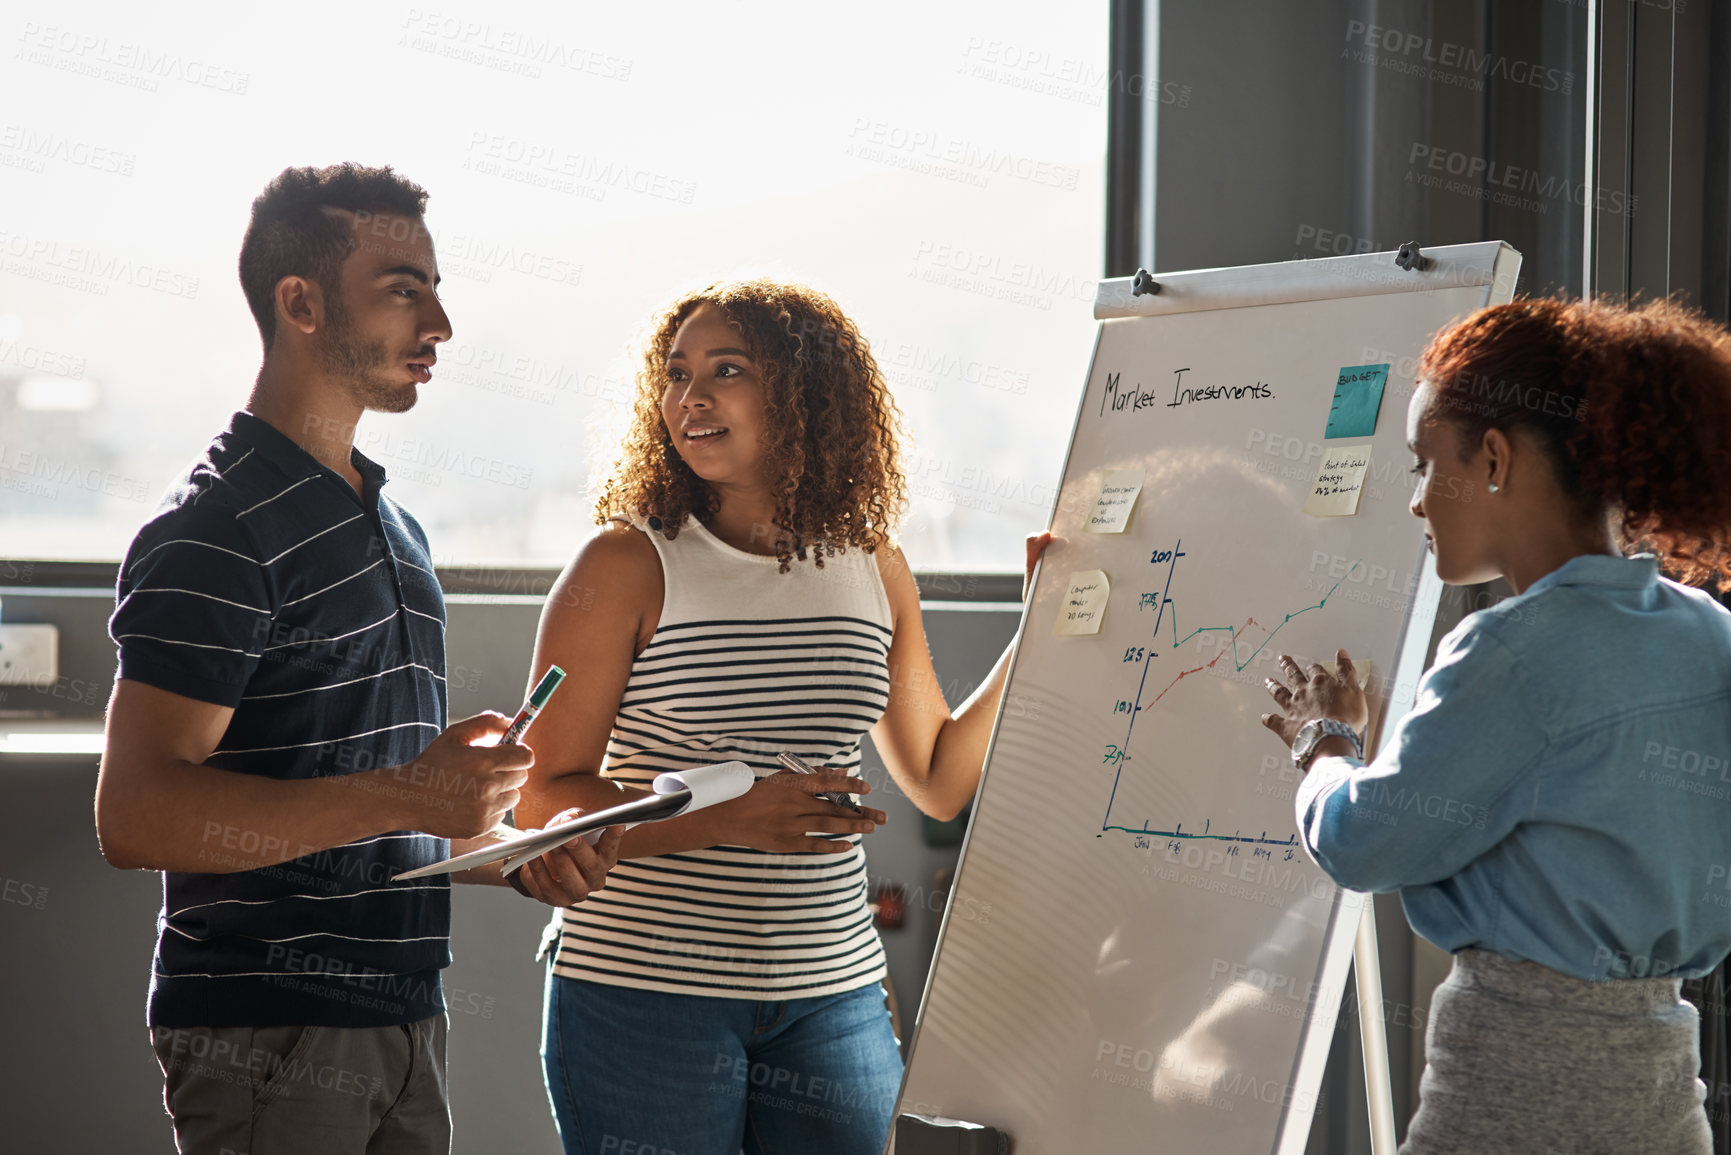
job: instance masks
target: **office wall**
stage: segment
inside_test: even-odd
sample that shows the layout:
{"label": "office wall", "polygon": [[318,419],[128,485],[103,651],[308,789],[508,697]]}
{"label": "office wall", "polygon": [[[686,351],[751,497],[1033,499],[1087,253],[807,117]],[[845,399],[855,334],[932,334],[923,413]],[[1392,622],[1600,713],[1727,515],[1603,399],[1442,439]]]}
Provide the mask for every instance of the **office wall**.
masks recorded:
{"label": "office wall", "polygon": [[[174,1150],[161,1100],[161,1081],[144,1024],[144,1007],[160,892],[160,875],[107,867],[97,848],[91,811],[97,763],[93,756],[0,756],[5,802],[0,808],[0,991],[6,1045],[0,1059],[0,1148],[42,1155],[143,1155]],[[557,1152],[537,1054],[544,970],[533,958],[547,910],[501,888],[457,887],[453,899],[453,964],[444,974],[451,1021],[449,1058],[456,1153]],[[867,844],[870,876],[905,884],[910,897],[905,927],[883,935],[906,1025],[911,1026],[939,920],[929,883],[936,870],[955,861],[956,850],[925,845],[917,811],[894,790],[869,748],[864,773],[877,789],[872,800],[892,818]],[[534,599],[452,599],[448,640],[452,685],[453,717],[490,707],[509,712],[520,702],[539,607]],[[46,693],[74,723],[94,727],[113,675],[113,655],[102,629],[113,598],[105,591],[43,593],[0,588],[0,610],[8,622],[47,621],[62,626],[62,698]],[[954,702],[972,690],[1012,635],[1019,615],[1013,609],[927,608],[927,631],[940,680]],[[102,690],[71,696],[73,682]]]}

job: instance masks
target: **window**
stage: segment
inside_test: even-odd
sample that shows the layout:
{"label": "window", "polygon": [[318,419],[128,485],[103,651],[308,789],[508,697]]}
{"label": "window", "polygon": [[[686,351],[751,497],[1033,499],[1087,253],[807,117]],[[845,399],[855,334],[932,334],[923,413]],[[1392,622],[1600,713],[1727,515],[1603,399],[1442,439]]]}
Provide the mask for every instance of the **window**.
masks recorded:
{"label": "window", "polygon": [[454,336],[411,414],[366,416],[355,441],[392,473],[391,491],[424,521],[441,563],[562,564],[592,528],[587,491],[632,382],[628,345],[656,308],[674,294],[717,277],[757,272],[806,280],[834,296],[870,339],[913,434],[905,546],[920,568],[1019,570],[1022,535],[1044,528],[1091,343],[1104,210],[1107,5],[901,3],[862,10],[803,4],[539,7],[519,17],[480,7],[273,15],[235,10],[212,22],[127,7],[23,20],[0,82],[0,204],[0,516],[10,557],[117,559],[170,480],[244,402],[258,363],[258,338],[233,271],[251,199],[285,164],[388,163],[426,188]]}

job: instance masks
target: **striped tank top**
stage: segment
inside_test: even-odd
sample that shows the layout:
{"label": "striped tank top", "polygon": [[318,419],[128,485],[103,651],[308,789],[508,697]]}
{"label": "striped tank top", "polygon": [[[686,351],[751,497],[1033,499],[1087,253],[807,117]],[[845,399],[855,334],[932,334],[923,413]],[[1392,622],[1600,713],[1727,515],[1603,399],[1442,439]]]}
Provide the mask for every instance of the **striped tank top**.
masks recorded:
{"label": "striped tank top", "polygon": [[[609,742],[603,776],[645,789],[659,773],[733,759],[747,763],[761,777],[781,770],[775,754],[787,750],[814,766],[857,772],[861,738],[882,713],[888,701],[887,655],[892,635],[890,608],[873,556],[855,548],[826,559],[823,570],[797,560],[782,574],[775,559],[730,548],[692,517],[673,540],[640,524],[659,554],[666,590],[656,633],[633,664]],[[882,980],[885,955],[867,906],[867,869],[859,835],[848,835],[852,850],[836,855],[787,854],[729,845],[619,861],[602,891],[556,913],[548,937],[557,936],[556,975],[609,985],[691,995],[782,1000],[843,993]]]}

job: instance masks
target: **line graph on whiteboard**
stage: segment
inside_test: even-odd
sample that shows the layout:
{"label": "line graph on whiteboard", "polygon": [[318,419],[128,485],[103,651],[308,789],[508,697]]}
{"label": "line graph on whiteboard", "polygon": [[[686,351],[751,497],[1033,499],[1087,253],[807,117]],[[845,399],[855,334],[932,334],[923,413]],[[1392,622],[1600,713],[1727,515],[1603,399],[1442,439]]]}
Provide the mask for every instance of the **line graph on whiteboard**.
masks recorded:
{"label": "line graph on whiteboard", "polygon": [[[1114,768],[1114,777],[1099,837],[1114,831],[1145,838],[1219,841],[1265,848],[1298,846],[1296,835],[1272,836],[1266,831],[1214,830],[1211,819],[1204,818],[1201,827],[1186,830],[1183,822],[1171,817],[1127,816],[1114,813],[1128,762],[1132,762],[1131,745],[1139,716],[1174,692],[1186,678],[1211,671],[1229,657],[1235,674],[1249,666],[1290,622],[1304,615],[1324,610],[1331,598],[1362,564],[1358,559],[1315,603],[1286,612],[1269,626],[1251,616],[1236,624],[1199,625],[1185,632],[1180,625],[1179,606],[1170,593],[1179,561],[1187,556],[1181,537],[1168,549],[1155,549],[1149,563],[1166,566],[1161,591],[1141,594],[1139,607],[1156,613],[1149,645],[1128,647],[1122,662],[1141,665],[1134,696],[1115,701],[1114,714],[1128,715],[1123,741],[1106,746],[1102,762]],[[1225,634],[1213,658],[1186,667],[1177,657],[1185,642],[1211,634]],[[1169,639],[1162,648],[1162,627],[1167,628]]]}

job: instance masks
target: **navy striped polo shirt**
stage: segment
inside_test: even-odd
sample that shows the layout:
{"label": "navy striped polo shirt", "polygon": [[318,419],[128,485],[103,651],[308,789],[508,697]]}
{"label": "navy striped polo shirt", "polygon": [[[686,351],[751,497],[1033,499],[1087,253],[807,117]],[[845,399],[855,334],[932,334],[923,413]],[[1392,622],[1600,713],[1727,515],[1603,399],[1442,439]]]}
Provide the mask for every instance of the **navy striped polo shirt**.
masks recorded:
{"label": "navy striped polo shirt", "polygon": [[[385,470],[355,450],[351,460],[364,479],[363,493],[251,412],[239,412],[169,492],[134,540],[121,569],[110,632],[119,649],[119,677],[235,710],[209,766],[286,780],[341,775],[409,764],[446,725],[444,605],[422,528],[383,492]],[[221,873],[166,872],[148,1009],[150,1026],[392,1025],[444,1012],[438,972],[449,963],[449,882],[445,876],[393,884],[392,875],[449,856],[446,839],[399,830],[258,869]],[[198,853],[217,869],[279,833],[210,824]]]}

